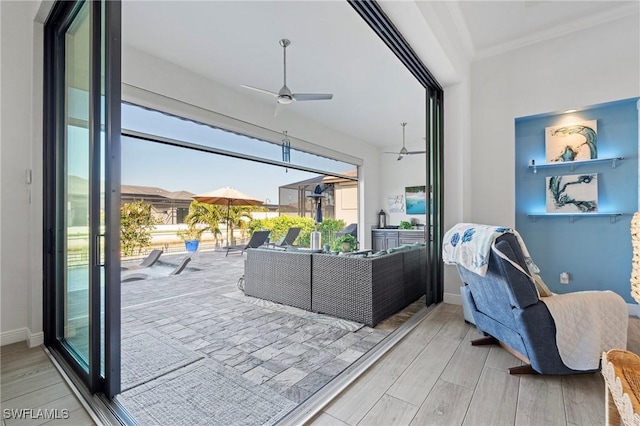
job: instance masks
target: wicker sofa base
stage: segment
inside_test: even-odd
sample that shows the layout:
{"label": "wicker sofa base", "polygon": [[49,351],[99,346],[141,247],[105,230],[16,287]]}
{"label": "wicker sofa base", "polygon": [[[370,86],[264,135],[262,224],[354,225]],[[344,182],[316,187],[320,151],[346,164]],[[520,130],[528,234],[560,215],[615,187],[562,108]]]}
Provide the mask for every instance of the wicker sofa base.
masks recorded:
{"label": "wicker sofa base", "polygon": [[359,258],[324,255],[314,255],[312,271],[312,308],[314,312],[324,313],[374,326],[378,323],[412,303],[425,293],[426,285],[425,281],[426,249],[422,248],[408,250],[374,258]]}
{"label": "wicker sofa base", "polygon": [[423,246],[378,257],[361,258],[345,256],[264,250],[248,250],[247,259],[245,263],[245,294],[312,311],[327,314],[373,326],[420,298],[426,291],[426,250]]}
{"label": "wicker sofa base", "polygon": [[260,298],[311,311],[311,254],[270,250],[248,249],[245,264],[245,286],[244,290],[246,295]]}

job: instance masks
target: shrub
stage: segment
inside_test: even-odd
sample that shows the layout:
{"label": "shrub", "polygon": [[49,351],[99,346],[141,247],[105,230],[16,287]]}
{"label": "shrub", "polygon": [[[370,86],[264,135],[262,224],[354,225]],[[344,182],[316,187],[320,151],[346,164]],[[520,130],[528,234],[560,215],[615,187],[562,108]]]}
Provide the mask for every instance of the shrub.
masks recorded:
{"label": "shrub", "polygon": [[296,245],[304,247],[310,247],[310,233],[316,229],[322,233],[322,244],[330,244],[334,241],[336,232],[342,230],[346,226],[344,221],[340,219],[326,219],[320,224],[316,226],[314,220],[310,218],[295,216],[286,216],[285,215],[274,218],[252,220],[249,224],[249,228],[251,232],[262,229],[271,231],[270,236],[270,241],[280,241],[286,234],[289,228],[294,227],[300,227],[301,231],[299,236],[296,241]]}
{"label": "shrub", "polygon": [[135,254],[139,254],[151,244],[151,233],[158,221],[151,214],[151,204],[146,204],[142,201],[135,201],[137,202],[126,203],[121,206],[121,250],[123,256],[131,256]]}
{"label": "shrub", "polygon": [[285,235],[290,227],[297,227],[301,228],[300,234],[296,241],[296,244],[305,247],[310,247],[310,234],[315,228],[314,219],[296,216],[284,216],[274,217],[276,218],[256,219],[252,220],[249,224],[248,227],[252,233],[257,230],[267,230],[271,231],[270,236],[270,241],[280,241]]}
{"label": "shrub", "polygon": [[343,219],[325,219],[320,225],[319,223],[318,229],[322,235],[322,244],[333,244],[335,237],[335,233],[344,229],[346,225]]}

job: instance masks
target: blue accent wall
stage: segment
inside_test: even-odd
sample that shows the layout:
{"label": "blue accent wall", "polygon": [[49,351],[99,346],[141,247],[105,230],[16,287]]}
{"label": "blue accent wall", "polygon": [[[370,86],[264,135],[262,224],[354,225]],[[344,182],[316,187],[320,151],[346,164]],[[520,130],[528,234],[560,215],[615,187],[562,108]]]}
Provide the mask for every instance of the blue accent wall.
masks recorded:
{"label": "blue accent wall", "polygon": [[[630,282],[632,251],[630,235],[630,222],[633,213],[638,210],[638,122],[637,97],[591,107],[572,114],[546,114],[515,119],[516,167],[515,171],[516,203],[516,227],[522,236],[535,263],[540,267],[542,278],[552,291],[559,293],[590,290],[613,290],[625,299],[626,303],[635,303],[630,294]],[[538,169],[536,174],[528,167],[532,158],[537,165],[545,163],[545,127],[597,119],[598,146],[598,158],[613,157],[625,157],[612,168],[611,162],[580,165],[573,172],[570,166]],[[598,173],[598,213],[625,213],[612,224],[609,216],[587,217],[583,216],[575,217],[572,224],[568,217],[548,216],[532,219],[529,214],[544,214],[546,210],[546,176],[579,174]],[[564,271],[569,272],[571,278],[568,285],[560,284],[560,273]]]}

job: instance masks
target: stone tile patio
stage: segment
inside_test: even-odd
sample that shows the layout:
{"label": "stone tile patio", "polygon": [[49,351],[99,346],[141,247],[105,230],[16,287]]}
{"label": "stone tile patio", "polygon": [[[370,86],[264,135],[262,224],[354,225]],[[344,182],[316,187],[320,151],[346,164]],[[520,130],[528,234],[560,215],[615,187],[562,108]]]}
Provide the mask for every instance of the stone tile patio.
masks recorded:
{"label": "stone tile patio", "polygon": [[[340,321],[294,308],[271,304],[245,297],[237,288],[237,282],[243,273],[245,256],[210,251],[194,253],[189,268],[180,275],[159,277],[150,269],[151,279],[122,283],[123,392],[118,398],[141,424],[162,423],[167,417],[167,406],[206,417],[204,424],[271,424],[322,387],[352,363],[382,340],[424,303],[419,303],[374,329],[364,326],[354,331],[342,327]],[[212,375],[216,376],[216,389],[227,389],[213,401],[198,403],[209,390]],[[180,261],[185,254],[162,255],[158,270],[165,271]],[[244,401],[254,397],[253,407],[273,407],[272,412],[264,409],[253,411]],[[185,415],[181,424],[195,424],[194,419]],[[224,397],[239,392],[236,399]]]}

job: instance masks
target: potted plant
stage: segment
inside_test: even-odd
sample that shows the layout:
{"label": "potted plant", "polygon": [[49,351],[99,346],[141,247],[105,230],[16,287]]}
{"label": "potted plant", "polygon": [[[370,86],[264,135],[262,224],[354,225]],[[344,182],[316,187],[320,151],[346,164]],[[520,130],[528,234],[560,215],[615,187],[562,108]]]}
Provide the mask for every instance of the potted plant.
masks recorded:
{"label": "potted plant", "polygon": [[408,230],[413,229],[413,225],[408,221],[401,221],[399,225],[399,229]]}
{"label": "potted plant", "polygon": [[346,234],[336,239],[334,243],[334,247],[338,250],[345,252],[349,252],[356,248],[357,242],[356,238],[350,234]]}
{"label": "potted plant", "polygon": [[191,253],[197,251],[202,232],[205,230],[199,229],[193,226],[189,226],[188,228],[177,231],[177,236],[183,240],[185,244],[186,251]]}

